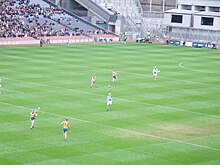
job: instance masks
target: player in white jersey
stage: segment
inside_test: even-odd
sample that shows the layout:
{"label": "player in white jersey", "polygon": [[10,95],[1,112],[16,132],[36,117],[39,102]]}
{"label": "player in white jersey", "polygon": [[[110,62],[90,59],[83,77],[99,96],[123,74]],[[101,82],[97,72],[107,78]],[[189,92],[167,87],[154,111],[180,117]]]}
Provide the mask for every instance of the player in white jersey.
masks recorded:
{"label": "player in white jersey", "polygon": [[112,101],[112,95],[110,91],[109,93],[106,100],[107,106],[107,111],[111,110],[109,111],[111,111]]}
{"label": "player in white jersey", "polygon": [[156,81],[158,73],[161,71],[159,70],[158,70],[156,66],[152,69],[154,70],[152,72],[154,79],[154,81]]}

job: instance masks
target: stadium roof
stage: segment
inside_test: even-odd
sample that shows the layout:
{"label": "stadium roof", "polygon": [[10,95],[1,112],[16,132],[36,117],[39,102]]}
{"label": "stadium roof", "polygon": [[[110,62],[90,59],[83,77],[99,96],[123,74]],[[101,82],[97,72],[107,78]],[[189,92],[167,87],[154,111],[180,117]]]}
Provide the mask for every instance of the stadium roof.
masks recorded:
{"label": "stadium roof", "polygon": [[172,13],[185,14],[193,14],[194,12],[190,10],[182,10],[176,9],[173,9],[165,11],[165,13]]}
{"label": "stadium roof", "polygon": [[186,10],[173,9],[165,11],[165,13],[170,13],[183,14],[187,14],[192,15],[192,14],[196,15],[200,15],[211,16],[220,17],[220,12],[208,12],[202,11],[204,12],[198,11]]}
{"label": "stadium roof", "polygon": [[200,15],[211,16],[220,17],[220,12],[197,12],[193,14],[196,15]]}

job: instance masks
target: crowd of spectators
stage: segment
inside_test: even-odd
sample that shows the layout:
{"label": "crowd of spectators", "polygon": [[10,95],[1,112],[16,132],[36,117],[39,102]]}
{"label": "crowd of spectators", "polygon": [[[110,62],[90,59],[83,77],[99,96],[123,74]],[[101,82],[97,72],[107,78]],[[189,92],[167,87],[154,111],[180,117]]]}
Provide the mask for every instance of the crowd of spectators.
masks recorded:
{"label": "crowd of spectators", "polygon": [[[62,36],[71,35],[71,31],[67,28],[63,26],[63,28],[56,28],[55,23],[52,23],[52,21],[48,21],[52,15],[57,14],[63,14],[63,12],[59,7],[55,7],[51,6],[43,8],[38,4],[33,4],[35,3],[30,4],[30,0],[1,0],[0,3],[0,37],[5,37],[3,38],[12,37],[27,37],[27,36],[36,38],[42,36]],[[40,22],[39,19],[41,17],[45,18],[43,22]]]}
{"label": "crowd of spectators", "polygon": [[[86,34],[84,35],[89,35],[106,34],[105,30],[101,30],[90,28],[94,30],[83,30],[76,26],[74,28],[74,23],[80,23],[80,20],[69,17],[69,15],[65,15],[65,13],[60,7],[56,7],[49,5],[43,7],[39,4],[33,3],[29,0],[0,0],[0,38],[19,37],[28,37],[39,38],[45,36],[64,36],[81,35]],[[55,16],[55,20],[53,16]]]}

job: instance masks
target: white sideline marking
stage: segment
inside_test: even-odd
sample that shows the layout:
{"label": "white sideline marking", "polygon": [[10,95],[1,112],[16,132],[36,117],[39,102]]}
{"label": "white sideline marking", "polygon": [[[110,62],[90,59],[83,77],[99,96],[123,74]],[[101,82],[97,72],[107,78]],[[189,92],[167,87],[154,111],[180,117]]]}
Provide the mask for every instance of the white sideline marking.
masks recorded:
{"label": "white sideline marking", "polygon": [[184,63],[185,63],[187,62],[182,62],[180,63],[179,64],[180,69],[181,68],[195,72],[208,73],[212,74],[216,74],[216,72],[211,72],[200,70],[193,69],[183,66]]}
{"label": "white sideline marking", "polygon": [[[197,144],[183,141],[174,139],[167,138],[159,136],[149,134],[141,132],[131,130],[118,127],[102,124],[101,124],[94,122],[86,120],[81,119],[68,116],[59,115],[59,114],[49,112],[45,111],[40,111],[45,113],[48,114],[53,115],[65,118],[66,117],[70,118],[71,119],[86,123],[90,123],[91,124],[100,126],[105,127],[106,127],[119,130],[132,133],[144,136],[149,137],[160,139],[168,141],[172,141],[173,142],[185,144],[198,147],[214,150],[219,151],[220,149],[211,147],[204,145]],[[3,104],[16,107],[29,110],[31,109],[23,106],[7,103],[5,102],[2,102],[0,101],[1,104]]]}

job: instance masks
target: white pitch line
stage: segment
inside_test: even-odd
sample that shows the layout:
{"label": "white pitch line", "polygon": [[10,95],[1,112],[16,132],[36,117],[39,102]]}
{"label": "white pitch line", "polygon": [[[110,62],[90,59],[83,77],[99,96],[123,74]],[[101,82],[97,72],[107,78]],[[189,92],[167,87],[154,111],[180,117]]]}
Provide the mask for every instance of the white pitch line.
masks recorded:
{"label": "white pitch line", "polygon": [[10,91],[18,93],[20,93],[24,94],[25,92],[14,90],[10,89],[2,88],[3,92],[4,90],[9,91]]}
{"label": "white pitch line", "polygon": [[[210,115],[198,112],[191,111],[183,109],[176,108],[164,106],[152,104],[140,102],[139,101],[124,99],[118,98],[118,99],[130,102],[134,102],[143,104],[152,106],[165,108],[168,109],[172,109],[176,111],[183,111],[191,113],[198,114],[211,117],[215,117],[220,118],[220,116],[214,115]],[[204,83],[192,81],[176,80],[175,79],[171,81],[176,81],[190,83],[202,84],[203,85],[211,86],[211,85]],[[144,74],[132,73],[120,71],[120,72],[128,74],[137,76],[142,78],[145,77],[150,77]],[[105,69],[91,68],[86,66],[76,65],[72,65],[76,67],[87,68],[94,70],[99,70],[110,71],[109,69]],[[54,87],[62,89],[65,89],[72,90],[72,91],[84,93],[91,94],[91,93],[85,91],[70,89],[67,88],[54,86]],[[9,55],[5,55],[5,56],[9,56],[17,58],[25,59],[29,59],[31,58],[21,57],[17,57]],[[63,64],[61,63],[48,61],[46,60],[40,60],[38,61],[42,61],[50,63],[54,63]],[[51,87],[51,86],[44,84],[31,82],[31,83],[36,84],[47,86]],[[160,75],[160,78],[162,78],[170,80],[170,78],[162,77]],[[93,95],[99,95],[94,93],[93,93]],[[212,87],[216,87],[218,86],[213,86],[212,84]],[[179,67],[181,64],[181,63],[179,63]],[[11,79],[9,78],[4,78],[7,79]],[[23,80],[18,80],[21,81]],[[36,60],[38,60],[37,58]],[[181,62],[183,63],[185,62]],[[116,96],[115,98],[117,98]]]}
{"label": "white pitch line", "polygon": [[211,72],[200,70],[193,69],[183,66],[184,63],[185,63],[187,62],[182,62],[180,63],[179,64],[180,69],[181,68],[195,72],[208,73],[212,74],[216,74],[216,72]]}
{"label": "white pitch line", "polygon": [[[127,99],[116,97],[113,98],[118,98],[116,99],[128,102],[133,102],[135,103],[147,105],[155,107],[164,108],[171,110],[182,112],[186,112],[194,114],[197,114],[205,116],[210,117],[220,118],[220,116],[216,115],[211,115],[203,113],[193,111],[177,108],[171,107],[160,105],[153,104],[144,102],[142,102],[134,100]],[[73,89],[56,86],[53,86],[45,84],[33,82],[29,82],[33,84],[38,84],[38,85],[50,87],[62,89],[69,90],[80,93],[83,93],[91,95],[99,96],[106,97],[100,94],[93,93],[85,91]],[[17,81],[21,81],[23,80],[19,80]]]}
{"label": "white pitch line", "polygon": [[[219,86],[215,85],[212,85],[205,83],[193,81],[184,80],[172,79],[172,81],[181,82],[192,84],[198,84],[207,86],[217,88],[219,89]],[[163,77],[160,76],[160,78],[165,79],[171,80],[171,78]]]}
{"label": "white pitch line", "polygon": [[55,62],[45,60],[37,59],[33,59],[24,57],[9,55],[2,55],[5,56],[12,58],[22,59],[29,60],[33,60],[47,63],[51,63],[55,64]]}
{"label": "white pitch line", "polygon": [[[30,58],[23,57],[19,56],[8,55],[4,54],[3,56],[6,56],[10,58],[25,59],[30,60]],[[36,58],[36,60],[37,60],[37,59]]]}
{"label": "white pitch line", "polygon": [[[109,73],[110,69],[96,68],[92,68],[87,66],[77,65],[72,65],[74,69],[75,68],[87,68],[93,70],[99,70],[108,71]],[[193,81],[188,81],[182,80],[172,79],[172,81],[182,82],[189,83],[193,83],[198,84],[205,85],[213,87],[217,87],[218,86],[214,86],[209,84]],[[150,77],[150,76],[146,74],[145,76],[145,74],[131,73],[122,71],[123,69],[119,72],[124,73],[130,75],[131,75],[143,78],[144,77]],[[33,59],[41,62],[49,63],[58,64],[64,64],[62,63],[49,61],[47,60]],[[3,55],[6,56],[14,58],[17,58],[31,60],[31,58],[21,57],[9,55]],[[186,62],[181,62],[183,63],[179,63],[179,67],[193,71],[192,69],[184,67],[184,66],[181,65]],[[164,77],[160,76],[160,78],[165,79],[171,80],[171,78]],[[207,73],[209,72],[204,72]],[[195,69],[194,71],[196,71]]]}
{"label": "white pitch line", "polygon": [[4,77],[0,77],[0,79],[9,79],[11,78]]}
{"label": "white pitch line", "polygon": [[[95,122],[90,121],[77,118],[76,118],[69,116],[65,116],[54,113],[49,112],[45,111],[40,111],[45,113],[56,116],[63,117],[63,118],[67,117],[71,119],[86,123],[90,123],[91,124],[100,126],[114,129],[131,133],[144,136],[149,137],[160,139],[173,142],[180,143],[193,146],[200,147],[200,148],[204,148],[212,150],[219,151],[220,149],[211,147],[209,146],[193,143],[183,141],[179,140],[173,139],[168,138],[154,135],[149,134],[137,131],[135,131],[123,128],[113,126],[109,125],[102,124]],[[11,106],[18,107],[24,109],[30,110],[31,109],[23,106],[8,103],[2,102],[0,102],[2,104],[8,105]]]}

